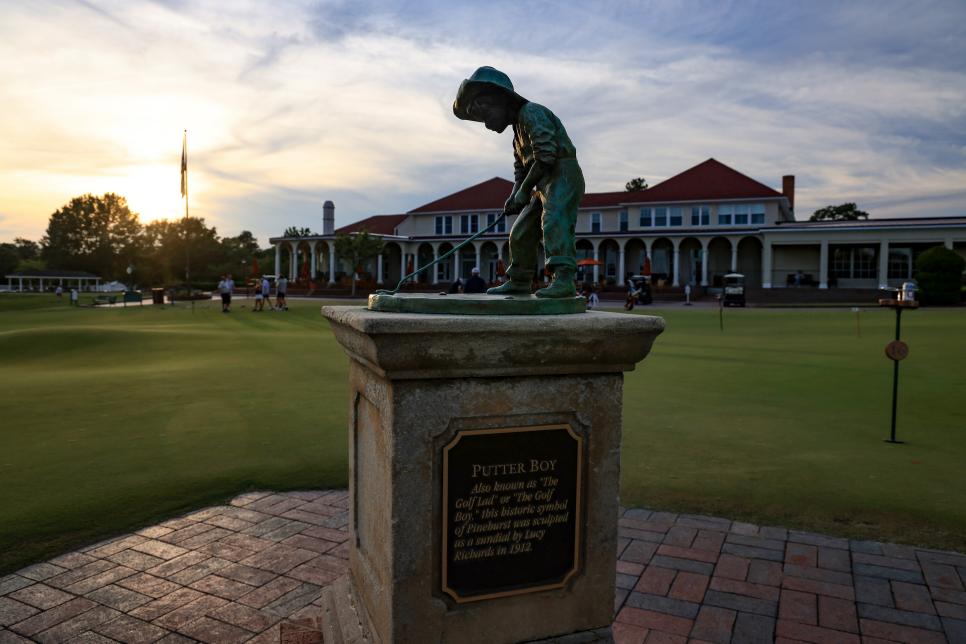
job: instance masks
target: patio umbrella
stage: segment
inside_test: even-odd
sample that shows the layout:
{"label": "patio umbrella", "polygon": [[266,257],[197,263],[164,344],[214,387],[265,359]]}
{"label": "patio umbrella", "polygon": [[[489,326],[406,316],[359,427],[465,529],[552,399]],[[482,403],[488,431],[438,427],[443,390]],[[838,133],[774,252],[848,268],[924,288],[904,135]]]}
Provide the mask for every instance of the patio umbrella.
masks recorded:
{"label": "patio umbrella", "polygon": [[259,273],[259,267],[257,257],[253,258],[252,265],[252,271],[251,273],[252,277],[258,277]]}
{"label": "patio umbrella", "polygon": [[503,276],[505,273],[505,267],[502,259],[498,259],[496,265],[496,276]]}
{"label": "patio umbrella", "polygon": [[642,275],[647,276],[651,275],[652,271],[651,266],[651,262],[649,257],[645,257],[644,262],[642,268]]}
{"label": "patio umbrella", "polygon": [[309,256],[305,255],[303,261],[302,267],[300,272],[300,276],[302,281],[307,281],[309,276],[309,262],[308,257]]}
{"label": "patio umbrella", "polygon": [[604,264],[604,261],[597,260],[590,258],[586,258],[578,261],[577,264],[579,266],[600,266]]}
{"label": "patio umbrella", "polygon": [[414,263],[413,256],[410,255],[407,261],[406,268],[406,273],[409,274],[413,272],[414,270]]}

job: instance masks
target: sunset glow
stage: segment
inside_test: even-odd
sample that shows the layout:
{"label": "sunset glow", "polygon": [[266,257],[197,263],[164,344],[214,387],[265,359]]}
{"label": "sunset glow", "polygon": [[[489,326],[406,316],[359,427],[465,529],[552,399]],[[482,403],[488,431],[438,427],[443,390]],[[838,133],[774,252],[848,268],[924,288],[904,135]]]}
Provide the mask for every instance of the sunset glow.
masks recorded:
{"label": "sunset glow", "polygon": [[493,176],[511,176],[508,132],[499,138],[455,120],[450,107],[458,83],[482,63],[505,69],[524,96],[537,96],[563,118],[578,148],[590,191],[618,190],[631,177],[644,176],[653,184],[711,156],[774,186],[783,174],[797,174],[800,218],[829,203],[856,201],[878,217],[962,214],[966,167],[966,79],[962,73],[966,4],[940,1],[911,16],[902,3],[836,3],[799,9],[783,5],[651,3],[637,11],[618,4],[560,9],[555,21],[528,37],[516,37],[515,26],[533,17],[514,3],[416,3],[400,11],[393,3],[191,2],[53,1],[0,7],[0,238],[41,237],[50,214],[77,194],[115,192],[125,196],[144,221],[182,216],[185,207],[178,190],[182,131],[188,129],[191,212],[228,235],[251,229],[263,242],[289,225],[320,227],[322,201],[335,200],[339,226],[376,213],[398,212]]}

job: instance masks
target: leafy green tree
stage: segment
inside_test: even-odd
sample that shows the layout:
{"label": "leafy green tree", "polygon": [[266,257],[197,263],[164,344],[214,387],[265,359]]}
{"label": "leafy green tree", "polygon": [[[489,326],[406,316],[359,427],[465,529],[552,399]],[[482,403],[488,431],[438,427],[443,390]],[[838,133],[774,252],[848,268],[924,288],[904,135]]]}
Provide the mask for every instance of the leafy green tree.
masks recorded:
{"label": "leafy green tree", "polygon": [[638,177],[633,179],[632,179],[625,184],[625,190],[629,192],[646,190],[648,187],[647,181],[642,177]]}
{"label": "leafy green tree", "polygon": [[954,251],[943,246],[937,246],[922,253],[916,260],[916,279],[922,292],[922,299],[924,303],[932,305],[950,305],[959,304],[961,297],[963,272],[966,267],[966,259]]}
{"label": "leafy green tree", "polygon": [[88,194],[75,198],[50,216],[46,233],[41,241],[41,256],[48,266],[55,268],[85,270],[99,275],[107,279],[123,278],[127,267],[138,254],[142,228],[137,215],[130,210],[124,197],[113,193],[107,193],[101,197]]}
{"label": "leafy green tree", "polygon": [[237,273],[239,265],[226,266],[223,249],[215,228],[206,226],[204,219],[190,217],[173,220],[157,220],[146,225],[141,239],[142,255],[141,263],[146,266],[138,271],[138,281],[150,281],[157,284],[171,284],[184,282],[186,275],[186,267],[190,259],[190,279],[192,287],[208,287],[216,283],[219,273],[227,271]]}
{"label": "leafy green tree", "polygon": [[21,260],[33,260],[41,258],[41,247],[39,243],[20,237],[14,238],[14,246]]}
{"label": "leafy green tree", "polygon": [[336,256],[349,263],[352,271],[352,287],[351,294],[356,295],[356,274],[362,270],[362,264],[382,253],[384,244],[381,238],[370,235],[365,229],[360,232],[351,234],[338,234],[334,242]]}
{"label": "leafy green tree", "polygon": [[305,227],[301,227],[289,226],[284,232],[283,237],[302,237],[311,236],[315,234],[309,228]]}
{"label": "leafy green tree", "polygon": [[[251,231],[242,231],[239,235],[232,237],[225,237],[220,240],[222,258],[217,273],[232,272],[240,278],[234,281],[239,282],[249,277],[253,261],[260,255],[260,249],[257,241]],[[261,266],[261,258],[258,262]],[[243,275],[238,271],[244,271]]]}
{"label": "leafy green tree", "polygon": [[21,260],[16,246],[11,243],[0,243],[0,278],[17,270],[19,264]]}
{"label": "leafy green tree", "polygon": [[856,203],[845,203],[837,206],[830,205],[820,209],[816,210],[810,218],[810,221],[851,221],[869,218],[869,213],[857,209]]}
{"label": "leafy green tree", "polygon": [[17,271],[27,270],[33,268],[45,268],[46,264],[41,259],[41,250],[39,243],[18,236],[13,243],[5,242],[0,244],[0,276]]}

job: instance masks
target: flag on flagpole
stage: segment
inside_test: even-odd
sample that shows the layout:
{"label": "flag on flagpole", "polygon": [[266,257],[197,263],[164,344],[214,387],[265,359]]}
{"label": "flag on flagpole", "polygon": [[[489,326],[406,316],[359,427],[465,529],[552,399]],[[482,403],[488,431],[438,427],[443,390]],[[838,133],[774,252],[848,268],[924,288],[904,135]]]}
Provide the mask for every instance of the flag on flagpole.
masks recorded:
{"label": "flag on flagpole", "polygon": [[186,130],[183,137],[183,147],[181,161],[181,196],[186,197],[188,192],[187,175],[187,161],[186,138]]}

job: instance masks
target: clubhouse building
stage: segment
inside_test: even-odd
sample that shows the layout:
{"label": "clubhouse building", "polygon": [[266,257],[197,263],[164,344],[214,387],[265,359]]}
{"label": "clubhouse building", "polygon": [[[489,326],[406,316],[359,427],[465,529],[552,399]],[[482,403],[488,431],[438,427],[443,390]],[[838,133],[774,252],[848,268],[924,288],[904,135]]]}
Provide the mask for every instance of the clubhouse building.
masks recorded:
{"label": "clubhouse building", "polygon": [[[897,286],[913,276],[915,258],[924,250],[942,244],[966,256],[966,216],[809,222],[795,219],[795,177],[783,176],[780,192],[711,158],[644,191],[587,193],[582,200],[575,229],[578,260],[591,259],[577,278],[604,285],[623,286],[628,275],[649,273],[657,287],[719,287],[725,273],[743,273],[750,288],[812,287],[818,289],[873,289]],[[400,214],[373,216],[334,230],[334,205],[329,201],[323,206],[323,234],[303,237],[275,237],[270,240],[276,249],[275,274],[280,274],[286,258],[290,280],[300,277],[299,266],[307,267],[309,278],[335,284],[350,268],[341,264],[333,252],[335,235],[365,230],[384,239],[385,251],[365,268],[376,284],[394,284],[415,266],[422,266],[451,250],[456,244],[495,221],[514,184],[503,178],[493,178]],[[423,285],[443,284],[469,276],[473,267],[479,267],[484,278],[492,282],[509,262],[508,232],[516,216],[512,216],[418,279]]]}

